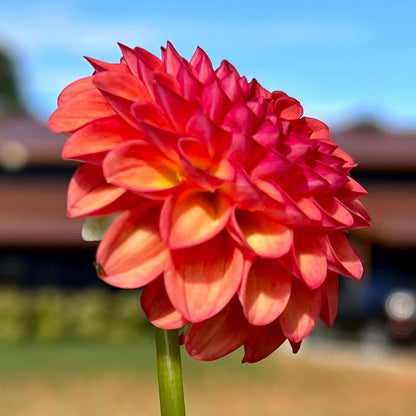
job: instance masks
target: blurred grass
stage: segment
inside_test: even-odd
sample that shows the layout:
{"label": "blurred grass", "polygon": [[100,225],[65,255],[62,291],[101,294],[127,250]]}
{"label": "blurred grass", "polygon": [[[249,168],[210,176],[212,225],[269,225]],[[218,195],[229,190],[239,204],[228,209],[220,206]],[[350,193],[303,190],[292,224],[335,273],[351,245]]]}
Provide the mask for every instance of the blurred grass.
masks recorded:
{"label": "blurred grass", "polygon": [[[324,346],[315,341],[294,357],[286,347],[257,365],[241,365],[241,350],[213,363],[194,362],[183,353],[184,373],[184,385],[188,415],[197,416],[250,416],[317,416],[332,414],[339,416],[362,415],[389,416],[413,416],[416,408],[416,364],[414,352],[401,357],[391,353],[382,357],[363,355],[362,351],[354,349],[348,351],[339,345]],[[81,343],[31,343],[0,346],[0,415],[23,416],[114,416],[159,415],[155,361],[152,337],[148,334],[135,341],[120,343],[85,342]]]}
{"label": "blurred grass", "polygon": [[139,305],[140,293],[136,290],[129,291],[94,288],[78,290],[66,290],[50,287],[46,287],[35,289],[22,289],[11,287],[0,287],[0,344],[11,344],[30,341],[42,342],[71,341],[126,341],[135,339],[148,330],[149,326]]}
{"label": "blurred grass", "polygon": [[[0,415],[15,416],[135,416],[159,414],[154,343],[151,330],[139,309],[139,296],[138,292],[91,289],[75,292],[66,292],[50,288],[24,292],[11,288],[0,290]],[[365,352],[358,345],[326,344],[317,338],[306,342],[298,355],[291,355],[287,346],[260,363],[253,365],[241,365],[242,350],[213,363],[199,363],[183,354],[185,395],[188,415],[193,416],[306,416],[337,415],[414,416],[416,408],[416,351],[408,350],[403,356],[390,349],[381,355]]]}

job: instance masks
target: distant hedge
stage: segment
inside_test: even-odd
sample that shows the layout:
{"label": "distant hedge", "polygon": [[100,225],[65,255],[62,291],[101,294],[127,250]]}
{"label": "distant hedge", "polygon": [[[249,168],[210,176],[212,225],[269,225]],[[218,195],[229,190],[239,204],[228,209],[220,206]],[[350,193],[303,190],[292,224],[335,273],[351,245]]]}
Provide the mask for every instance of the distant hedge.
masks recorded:
{"label": "distant hedge", "polygon": [[68,291],[56,288],[24,289],[0,287],[0,344],[24,341],[93,340],[118,341],[129,340],[143,335],[150,328],[139,305],[140,295],[138,291],[128,291],[124,290],[116,291],[101,289],[87,289]]}

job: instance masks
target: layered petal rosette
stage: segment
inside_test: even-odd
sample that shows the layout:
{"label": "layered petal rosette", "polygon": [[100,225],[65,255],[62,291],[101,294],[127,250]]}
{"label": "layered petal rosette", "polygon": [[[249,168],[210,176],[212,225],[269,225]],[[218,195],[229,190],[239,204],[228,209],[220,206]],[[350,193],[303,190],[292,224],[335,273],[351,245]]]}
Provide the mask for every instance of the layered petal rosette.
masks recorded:
{"label": "layered petal rosette", "polygon": [[244,362],[255,362],[268,356],[287,339],[295,352],[320,318],[329,326],[333,324],[337,309],[339,275],[360,279],[363,264],[345,236],[346,231],[368,226],[369,216],[359,200],[367,192],[349,176],[355,162],[331,140],[327,126],[318,120],[304,116],[300,102],[280,91],[268,92],[255,79],[249,82],[226,60],[215,71],[205,51],[198,48],[190,61],[183,59],[169,42],[159,58],[142,48],[120,45],[122,56],[120,64],[88,59],[94,69],[93,75],[74,82],[64,89],[58,100],[58,108],[49,119],[50,130],[70,134],[62,153],[64,158],[83,162],[70,181],[68,196],[68,216],[86,217],[85,234],[89,235],[97,224],[110,223],[98,248],[96,259],[98,275],[108,284],[122,288],[142,288],[141,303],[148,318],[155,326],[166,329],[183,328],[182,341],[191,356],[199,360],[214,360],[244,345]]}

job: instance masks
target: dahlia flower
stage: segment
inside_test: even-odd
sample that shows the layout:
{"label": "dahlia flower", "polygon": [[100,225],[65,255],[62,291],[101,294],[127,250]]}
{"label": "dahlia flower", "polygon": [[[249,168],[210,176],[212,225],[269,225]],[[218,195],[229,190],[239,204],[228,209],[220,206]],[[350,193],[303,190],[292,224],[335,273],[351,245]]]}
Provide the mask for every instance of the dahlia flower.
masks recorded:
{"label": "dahlia flower", "polygon": [[266,90],[254,79],[250,82],[225,60],[214,71],[210,58],[199,47],[189,62],[181,56],[169,42],[159,58],[140,47],[132,49],[120,44],[122,55],[120,63],[108,63],[88,58],[95,72],[67,86],[59,96],[57,109],[49,119],[51,131],[70,134],[63,151],[63,158],[82,162],[68,186],[68,216],[87,218],[83,234],[94,236],[102,223],[106,227],[97,250],[96,263],[99,277],[109,284],[121,288],[142,288],[141,305],[151,323],[162,329],[183,329],[181,339],[190,355],[197,360],[214,360],[244,346],[243,362],[256,362],[268,356],[287,339],[295,353],[320,318],[329,326],[333,325],[338,304],[338,274],[358,280],[362,274],[362,262],[346,238],[346,231],[368,226],[369,216],[358,198],[367,193],[350,175],[354,161],[331,140],[328,127],[320,121],[304,116],[301,104],[283,92]]}

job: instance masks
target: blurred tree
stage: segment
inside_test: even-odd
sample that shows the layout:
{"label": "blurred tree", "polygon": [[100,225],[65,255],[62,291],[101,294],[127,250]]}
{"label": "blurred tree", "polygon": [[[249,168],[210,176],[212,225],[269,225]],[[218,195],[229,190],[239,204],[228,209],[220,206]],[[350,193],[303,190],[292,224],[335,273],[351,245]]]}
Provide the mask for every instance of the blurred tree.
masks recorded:
{"label": "blurred tree", "polygon": [[5,51],[0,50],[0,117],[3,117],[26,112],[20,96],[17,84],[17,79],[14,66],[11,59]]}

